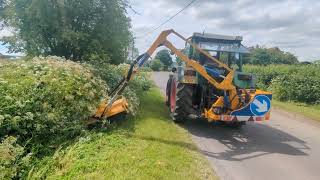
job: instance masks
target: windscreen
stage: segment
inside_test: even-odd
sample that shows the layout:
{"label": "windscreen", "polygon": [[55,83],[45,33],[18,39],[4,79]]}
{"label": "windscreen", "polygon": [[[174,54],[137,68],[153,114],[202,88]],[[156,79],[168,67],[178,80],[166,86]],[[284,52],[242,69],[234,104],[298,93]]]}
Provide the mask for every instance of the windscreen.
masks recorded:
{"label": "windscreen", "polygon": [[200,42],[199,44],[200,48],[209,51],[217,51],[228,52],[245,53],[249,53],[249,52],[246,47],[245,48],[242,44],[236,43],[225,43],[207,42]]}

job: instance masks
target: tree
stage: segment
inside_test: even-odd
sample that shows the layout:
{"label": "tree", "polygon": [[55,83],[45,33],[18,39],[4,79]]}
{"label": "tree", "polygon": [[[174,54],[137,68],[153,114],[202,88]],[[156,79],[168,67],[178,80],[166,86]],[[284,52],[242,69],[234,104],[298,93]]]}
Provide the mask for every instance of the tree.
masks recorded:
{"label": "tree", "polygon": [[6,0],[0,0],[0,15],[1,17],[4,11],[5,1]]}
{"label": "tree", "polygon": [[164,69],[167,70],[172,64],[173,63],[172,58],[170,55],[169,51],[165,49],[160,51],[159,51],[156,56],[155,58],[160,60],[163,64],[164,65]]}
{"label": "tree", "polygon": [[130,48],[129,46],[128,53],[128,62],[130,62],[136,60],[136,59],[139,55],[139,51],[138,48],[135,47],[133,43]]}
{"label": "tree", "polygon": [[7,26],[16,29],[14,36],[4,38],[3,41],[10,46],[9,50],[12,52],[23,52],[31,56],[42,55],[46,56],[51,55],[62,56],[76,61],[101,60],[117,64],[126,60],[129,43],[133,40],[130,30],[130,20],[126,15],[127,0],[31,0],[7,0],[5,15],[0,17],[0,21],[6,22]]}
{"label": "tree", "polygon": [[249,56],[249,64],[264,65],[272,64],[271,63],[271,56],[266,49],[258,48],[256,49],[254,49]]}
{"label": "tree", "polygon": [[176,62],[178,66],[182,66],[183,64],[183,60],[177,56],[176,57]]}
{"label": "tree", "polygon": [[154,71],[158,71],[162,70],[163,66],[164,66],[162,62],[158,59],[154,59],[151,63],[151,64],[150,68]]}
{"label": "tree", "polygon": [[6,1],[7,0],[0,0],[0,30],[2,30],[4,25],[3,22],[3,20],[5,12],[4,9],[5,11]]}
{"label": "tree", "polygon": [[269,48],[265,48],[257,46],[258,47],[251,48],[251,53],[248,55],[244,56],[244,58],[243,62],[247,64],[265,65],[274,64],[295,64],[299,63],[298,59],[292,54],[288,52],[284,52],[277,47]]}

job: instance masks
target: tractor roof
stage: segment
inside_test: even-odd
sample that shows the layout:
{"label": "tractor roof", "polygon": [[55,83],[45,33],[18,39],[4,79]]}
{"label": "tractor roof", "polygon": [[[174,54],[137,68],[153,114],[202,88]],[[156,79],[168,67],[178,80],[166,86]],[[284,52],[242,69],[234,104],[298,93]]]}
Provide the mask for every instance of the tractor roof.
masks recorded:
{"label": "tractor roof", "polygon": [[222,35],[207,33],[197,33],[197,32],[193,34],[193,37],[203,38],[205,39],[220,40],[235,41],[240,41],[240,43],[243,39],[242,36],[232,36]]}
{"label": "tractor roof", "polygon": [[243,39],[241,36],[233,36],[221,35],[206,33],[194,33],[191,39],[193,39],[195,43],[199,45],[201,47],[200,48],[211,51],[231,52],[240,53],[249,53],[249,50],[244,46],[241,43]]}

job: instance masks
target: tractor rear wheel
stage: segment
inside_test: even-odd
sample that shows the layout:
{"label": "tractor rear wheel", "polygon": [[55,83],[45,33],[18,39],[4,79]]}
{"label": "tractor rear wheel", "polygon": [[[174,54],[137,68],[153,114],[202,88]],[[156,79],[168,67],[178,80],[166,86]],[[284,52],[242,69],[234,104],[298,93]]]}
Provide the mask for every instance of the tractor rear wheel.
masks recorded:
{"label": "tractor rear wheel", "polygon": [[190,114],[194,114],[195,111],[192,107],[193,87],[193,86],[185,84],[179,83],[176,86],[177,82],[173,79],[171,82],[170,99],[170,108],[171,116],[174,122],[178,123],[182,123],[185,122]]}

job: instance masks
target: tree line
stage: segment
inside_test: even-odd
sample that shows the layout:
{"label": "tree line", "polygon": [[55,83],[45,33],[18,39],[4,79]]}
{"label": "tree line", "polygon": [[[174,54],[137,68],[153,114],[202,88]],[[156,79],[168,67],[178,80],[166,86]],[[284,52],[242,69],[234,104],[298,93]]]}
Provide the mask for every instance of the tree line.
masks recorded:
{"label": "tree line", "polygon": [[245,64],[262,65],[279,64],[298,64],[299,62],[298,58],[296,56],[289,52],[285,52],[280,49],[281,48],[275,47],[269,48],[258,46],[254,47],[250,47],[249,49],[251,53],[244,55],[243,62]]}
{"label": "tree line", "polygon": [[9,46],[9,52],[14,53],[21,52],[30,56],[37,56],[41,55],[46,56],[50,55],[61,56],[76,61],[101,61],[116,64],[124,62],[127,58],[129,45],[132,44],[133,38],[130,28],[131,28],[130,19],[127,15],[126,9],[128,5],[127,0],[32,0],[0,0],[0,21],[3,27],[1,28],[9,28],[14,29],[13,36],[1,38],[1,42]]}

